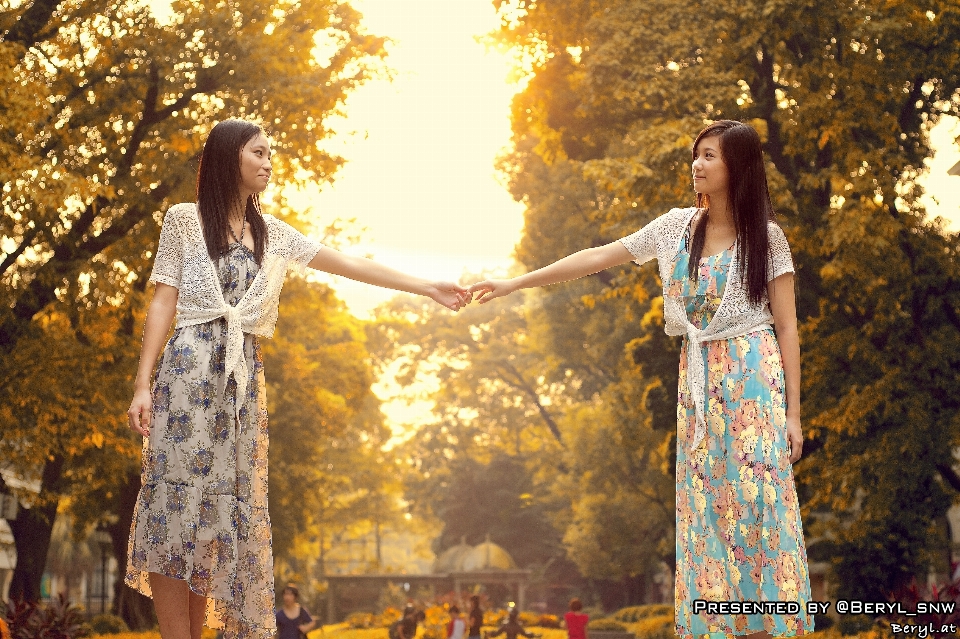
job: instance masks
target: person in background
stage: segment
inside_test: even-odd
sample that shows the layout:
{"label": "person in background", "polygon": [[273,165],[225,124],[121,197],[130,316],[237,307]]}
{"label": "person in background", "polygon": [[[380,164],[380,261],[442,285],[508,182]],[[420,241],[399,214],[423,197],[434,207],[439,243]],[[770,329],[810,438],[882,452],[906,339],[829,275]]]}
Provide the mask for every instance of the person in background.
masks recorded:
{"label": "person in background", "polygon": [[415,639],[417,632],[418,624],[425,616],[423,612],[415,609],[412,605],[408,605],[404,610],[404,615],[398,627],[398,633],[399,639]]}
{"label": "person in background", "polygon": [[450,620],[447,630],[447,639],[464,639],[466,629],[466,625],[460,614],[460,610],[458,606],[454,605],[449,608]]}
{"label": "person in background", "polygon": [[296,587],[289,585],[282,590],[282,607],[276,611],[277,639],[300,639],[306,636],[306,633],[315,628],[316,623],[308,612],[299,602],[299,592]]}
{"label": "person in background", "polygon": [[490,639],[504,633],[507,639],[515,639],[519,636],[527,637],[529,639],[538,639],[540,635],[527,632],[519,621],[519,610],[512,606],[509,610],[507,621],[500,626],[496,631],[490,632],[485,635],[486,639]]}
{"label": "person in background", "polygon": [[589,616],[582,612],[582,602],[577,598],[572,598],[569,603],[569,611],[565,614],[564,619],[568,635],[568,639],[588,639],[586,628],[589,620]]}
{"label": "person in background", "polygon": [[468,614],[469,626],[468,635],[468,639],[481,639],[481,630],[483,623],[483,611],[480,606],[480,599],[478,595],[472,595],[470,598],[470,610]]}

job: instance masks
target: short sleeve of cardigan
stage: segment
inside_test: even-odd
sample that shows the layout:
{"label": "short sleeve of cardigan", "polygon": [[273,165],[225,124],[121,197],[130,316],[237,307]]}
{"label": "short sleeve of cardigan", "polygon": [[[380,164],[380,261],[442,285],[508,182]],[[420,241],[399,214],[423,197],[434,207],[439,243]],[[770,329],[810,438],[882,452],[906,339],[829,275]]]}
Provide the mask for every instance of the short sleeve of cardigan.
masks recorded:
{"label": "short sleeve of cardigan", "polygon": [[653,220],[637,231],[619,240],[624,246],[633,256],[636,263],[641,265],[646,262],[657,257],[657,241],[664,215]]}
{"label": "short sleeve of cardigan", "polygon": [[154,266],[148,281],[161,283],[180,288],[183,263],[183,245],[176,217],[176,210],[171,207],[164,216],[158,245],[154,260]]}
{"label": "short sleeve of cardigan", "polygon": [[770,246],[770,264],[768,281],[788,272],[795,272],[791,251],[783,230],[777,224],[770,222],[768,226]]}
{"label": "short sleeve of cardigan", "polygon": [[289,264],[301,272],[323,247],[322,244],[306,236],[287,223],[280,220],[275,220],[285,232],[286,257]]}

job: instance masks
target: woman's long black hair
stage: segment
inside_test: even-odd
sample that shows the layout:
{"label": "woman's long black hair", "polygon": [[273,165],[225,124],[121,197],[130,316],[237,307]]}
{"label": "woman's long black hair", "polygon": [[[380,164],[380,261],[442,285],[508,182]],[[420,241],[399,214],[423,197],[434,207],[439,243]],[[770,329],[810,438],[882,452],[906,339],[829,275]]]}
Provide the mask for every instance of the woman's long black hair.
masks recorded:
{"label": "woman's long black hair", "polygon": [[[204,144],[198,174],[196,195],[198,208],[203,227],[205,243],[211,259],[215,261],[228,252],[229,212],[240,200],[240,153],[247,142],[259,135],[266,135],[259,125],[240,119],[227,119],[214,126]],[[245,207],[246,222],[254,240],[254,255],[257,263],[261,265],[267,238],[267,228],[261,212],[258,194],[253,194],[247,200]]]}
{"label": "woman's long black hair", "polygon": [[[755,129],[745,123],[721,119],[703,129],[694,142],[692,154],[695,161],[699,144],[705,137],[718,136],[721,157],[728,170],[729,180],[728,195],[737,237],[736,259],[750,302],[758,305],[766,295],[769,270],[769,251],[768,221],[775,221],[775,213],[770,199],[760,138]],[[690,248],[689,275],[695,279],[705,240],[706,216],[702,216],[694,232]],[[709,212],[709,196],[697,193],[696,206]]]}

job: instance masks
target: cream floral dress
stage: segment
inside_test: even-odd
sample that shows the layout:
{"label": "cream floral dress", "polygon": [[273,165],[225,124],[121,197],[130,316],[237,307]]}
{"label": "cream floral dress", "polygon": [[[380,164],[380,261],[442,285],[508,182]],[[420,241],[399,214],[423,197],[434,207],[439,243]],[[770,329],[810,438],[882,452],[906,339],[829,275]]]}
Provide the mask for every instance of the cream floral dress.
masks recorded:
{"label": "cream floral dress", "polygon": [[[223,627],[225,637],[268,639],[275,632],[273,566],[267,496],[267,461],[268,439],[264,374],[259,337],[245,332],[242,346],[248,374],[245,396],[240,398],[239,423],[234,419],[237,384],[232,374],[226,381],[226,395],[216,392],[224,385],[227,321],[222,318],[176,329],[165,348],[153,379],[153,413],[149,439],[144,439],[142,485],[131,528],[126,584],[149,596],[149,571],[186,581],[193,592],[208,597],[207,626]],[[227,255],[216,261],[217,272],[225,302],[235,307],[259,271],[252,250],[234,241]]]}

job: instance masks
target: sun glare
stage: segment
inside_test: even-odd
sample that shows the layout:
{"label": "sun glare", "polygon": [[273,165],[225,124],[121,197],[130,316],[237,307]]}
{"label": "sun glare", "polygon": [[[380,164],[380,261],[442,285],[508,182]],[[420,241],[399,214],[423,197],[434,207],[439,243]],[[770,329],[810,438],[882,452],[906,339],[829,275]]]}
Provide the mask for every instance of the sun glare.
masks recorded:
{"label": "sun glare", "polygon": [[[348,160],[333,184],[291,195],[294,206],[309,207],[319,225],[337,217],[354,218],[368,229],[360,243],[348,251],[369,255],[388,265],[424,277],[457,280],[466,272],[507,268],[522,227],[522,205],[514,202],[499,180],[494,165],[497,156],[510,141],[510,102],[519,85],[509,82],[513,62],[509,54],[487,49],[477,38],[498,27],[497,15],[490,0],[355,0],[351,3],[363,14],[367,31],[391,38],[386,62],[394,71],[393,81],[374,79],[349,96],[344,116],[331,124],[339,134],[324,147]],[[335,277],[331,282],[355,314],[362,316],[394,293]]]}

